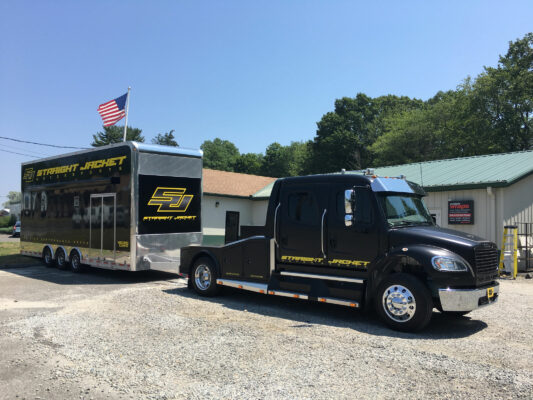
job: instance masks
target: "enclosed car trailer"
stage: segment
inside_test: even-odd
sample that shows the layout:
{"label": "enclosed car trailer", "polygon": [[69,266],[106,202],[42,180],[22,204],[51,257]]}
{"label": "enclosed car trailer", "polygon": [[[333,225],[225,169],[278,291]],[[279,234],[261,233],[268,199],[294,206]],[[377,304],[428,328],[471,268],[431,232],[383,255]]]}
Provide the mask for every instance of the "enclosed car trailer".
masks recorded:
{"label": "enclosed car trailer", "polygon": [[177,268],[180,262],[180,249],[185,246],[201,243],[202,151],[130,142],[116,144],[38,160],[22,164],[21,183],[23,202],[21,217],[21,254],[43,258],[46,264],[79,271],[83,264],[101,268],[135,271],[153,268]]}

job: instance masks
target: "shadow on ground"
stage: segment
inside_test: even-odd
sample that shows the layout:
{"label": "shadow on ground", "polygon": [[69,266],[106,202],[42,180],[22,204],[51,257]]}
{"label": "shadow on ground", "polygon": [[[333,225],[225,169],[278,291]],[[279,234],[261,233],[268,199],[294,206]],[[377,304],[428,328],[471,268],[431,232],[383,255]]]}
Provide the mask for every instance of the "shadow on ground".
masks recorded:
{"label": "shadow on ground", "polygon": [[434,311],[430,324],[423,332],[413,333],[407,333],[394,331],[386,327],[378,318],[373,309],[367,312],[334,305],[260,294],[229,288],[223,288],[222,293],[216,297],[201,297],[184,286],[172,289],[165,289],[164,292],[171,295],[177,295],[220,304],[230,309],[235,310],[294,321],[293,327],[303,329],[318,325],[323,325],[349,328],[367,334],[408,339],[448,339],[468,337],[486,328],[487,324],[481,321],[467,317],[451,317]]}
{"label": "shadow on ground", "polygon": [[90,285],[121,284],[131,284],[158,281],[166,281],[176,279],[181,279],[177,274],[172,272],[152,270],[131,272],[132,271],[119,271],[94,268],[85,268],[82,273],[75,273],[69,270],[60,270],[54,267],[49,268],[44,265],[40,260],[36,259],[30,266],[10,266],[2,268],[3,271],[28,278],[40,280],[61,285]]}

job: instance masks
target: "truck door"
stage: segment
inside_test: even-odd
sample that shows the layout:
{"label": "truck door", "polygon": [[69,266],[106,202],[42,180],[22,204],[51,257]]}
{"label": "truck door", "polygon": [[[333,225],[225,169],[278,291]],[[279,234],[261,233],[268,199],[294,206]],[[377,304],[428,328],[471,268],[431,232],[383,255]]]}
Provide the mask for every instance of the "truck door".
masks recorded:
{"label": "truck door", "polygon": [[328,184],[306,184],[304,185],[288,185],[282,188],[280,199],[280,211],[277,217],[279,221],[277,229],[279,240],[279,248],[278,259],[282,262],[322,265],[324,260],[323,255],[324,223],[326,216]]}
{"label": "truck door", "polygon": [[345,226],[345,190],[352,189],[351,184],[332,184],[330,187],[327,226],[327,249],[328,265],[360,270],[364,270],[368,265],[367,263],[375,259],[379,251],[379,235],[373,202],[373,194],[370,189],[355,187],[355,211],[352,226]]}
{"label": "truck door", "polygon": [[90,200],[89,215],[90,236],[89,245],[89,256],[93,258],[102,258],[114,260],[116,248],[116,193],[107,193],[105,194],[91,194]]}

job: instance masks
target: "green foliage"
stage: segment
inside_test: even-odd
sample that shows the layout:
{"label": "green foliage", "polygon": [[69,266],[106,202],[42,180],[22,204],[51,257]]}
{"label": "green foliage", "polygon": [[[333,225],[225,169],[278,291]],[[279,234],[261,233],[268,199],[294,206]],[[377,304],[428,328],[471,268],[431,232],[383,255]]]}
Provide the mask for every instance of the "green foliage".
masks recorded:
{"label": "green foliage", "polygon": [[239,151],[235,145],[232,142],[218,138],[216,138],[212,141],[204,141],[200,147],[204,152],[204,167],[207,168],[231,172],[235,170],[235,165],[240,155]]}
{"label": "green foliage", "polygon": [[244,153],[239,156],[235,164],[234,168],[234,172],[244,173],[248,174],[259,175],[261,174],[261,170],[263,163],[264,157],[262,154],[254,153]]}
{"label": "green foliage", "polygon": [[[108,144],[119,143],[123,141],[124,131],[124,126],[111,126],[109,127],[103,127],[103,132],[98,132],[93,135],[93,142],[90,144],[94,147],[98,147],[108,145]],[[141,129],[135,128],[128,126],[127,133],[127,140],[130,141],[144,142],[145,138],[141,135],[142,131]]]}
{"label": "green foliage", "polygon": [[8,200],[2,204],[6,209],[7,207],[8,209],[11,204],[17,204],[21,203],[22,195],[21,197],[21,192],[14,191],[10,191],[7,196]]}
{"label": "green foliage", "polygon": [[179,145],[175,139],[174,135],[173,134],[174,130],[170,130],[170,131],[163,134],[157,134],[157,136],[156,137],[152,139],[152,143],[155,144],[163,145],[168,146],[179,147]]}

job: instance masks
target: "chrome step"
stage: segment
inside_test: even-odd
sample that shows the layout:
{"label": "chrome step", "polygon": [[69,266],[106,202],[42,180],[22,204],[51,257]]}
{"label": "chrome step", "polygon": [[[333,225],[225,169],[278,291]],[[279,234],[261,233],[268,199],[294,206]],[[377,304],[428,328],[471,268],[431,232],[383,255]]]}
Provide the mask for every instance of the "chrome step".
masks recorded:
{"label": "chrome step", "polygon": [[356,283],[362,284],[365,280],[364,279],[344,277],[317,274],[297,272],[282,271],[279,275],[285,276],[289,276],[306,278],[313,279],[319,279],[337,281]]}

